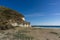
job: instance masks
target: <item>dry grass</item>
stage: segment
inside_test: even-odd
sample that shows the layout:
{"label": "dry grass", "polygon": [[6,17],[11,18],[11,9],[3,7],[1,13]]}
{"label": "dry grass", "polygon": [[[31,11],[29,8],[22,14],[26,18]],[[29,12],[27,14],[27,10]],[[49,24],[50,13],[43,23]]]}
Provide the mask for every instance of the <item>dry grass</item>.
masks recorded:
{"label": "dry grass", "polygon": [[33,40],[33,37],[29,35],[25,34],[31,32],[26,29],[28,28],[24,28],[20,27],[18,28],[18,27],[13,29],[7,30],[3,31],[5,30],[1,30],[0,35],[1,33],[0,37],[1,35],[0,39],[3,40],[8,40],[6,39],[11,40]]}

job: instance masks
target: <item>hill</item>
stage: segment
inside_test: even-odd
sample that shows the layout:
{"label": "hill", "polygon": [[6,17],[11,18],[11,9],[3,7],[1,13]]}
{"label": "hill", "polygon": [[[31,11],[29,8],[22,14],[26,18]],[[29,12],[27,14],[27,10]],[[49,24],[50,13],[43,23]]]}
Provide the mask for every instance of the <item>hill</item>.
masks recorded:
{"label": "hill", "polygon": [[24,19],[24,15],[22,15],[22,14],[17,12],[17,11],[11,9],[1,6],[0,7],[0,29],[4,29],[8,28],[6,29],[14,27],[10,24],[12,23],[16,23],[20,24],[24,22],[22,19],[23,17]]}

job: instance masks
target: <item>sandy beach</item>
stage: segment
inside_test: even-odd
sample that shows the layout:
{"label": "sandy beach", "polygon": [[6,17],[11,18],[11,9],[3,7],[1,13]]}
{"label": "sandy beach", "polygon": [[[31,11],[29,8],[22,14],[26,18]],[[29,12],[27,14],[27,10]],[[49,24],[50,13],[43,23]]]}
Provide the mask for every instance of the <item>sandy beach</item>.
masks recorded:
{"label": "sandy beach", "polygon": [[33,34],[34,32],[35,31],[35,36],[33,36],[37,39],[35,40],[60,40],[60,29],[58,28],[40,28],[42,29],[37,28],[35,29],[37,30],[33,30]]}
{"label": "sandy beach", "polygon": [[27,28],[17,27],[17,28],[6,30],[0,30],[0,40],[60,40],[60,29],[58,28],[59,29],[54,29],[42,28]]}

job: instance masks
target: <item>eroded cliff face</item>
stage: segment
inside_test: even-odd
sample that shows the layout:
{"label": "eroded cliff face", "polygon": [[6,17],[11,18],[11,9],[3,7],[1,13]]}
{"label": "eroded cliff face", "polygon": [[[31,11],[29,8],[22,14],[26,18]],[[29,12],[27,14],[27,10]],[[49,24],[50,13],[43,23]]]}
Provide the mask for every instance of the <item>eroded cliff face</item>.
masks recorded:
{"label": "eroded cliff face", "polygon": [[22,14],[17,12],[17,11],[7,8],[0,6],[0,29],[4,29],[14,27],[19,25],[17,24],[21,24],[25,21],[21,18],[24,18],[24,14],[23,16]]}

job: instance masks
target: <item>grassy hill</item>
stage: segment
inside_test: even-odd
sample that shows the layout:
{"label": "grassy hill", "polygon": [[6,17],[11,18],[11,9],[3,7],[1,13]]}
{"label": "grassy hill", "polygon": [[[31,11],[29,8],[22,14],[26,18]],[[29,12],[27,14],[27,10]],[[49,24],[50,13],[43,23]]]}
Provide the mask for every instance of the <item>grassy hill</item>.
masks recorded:
{"label": "grassy hill", "polygon": [[8,8],[1,6],[0,7],[0,29],[4,29],[9,28],[12,26],[9,24],[9,20],[12,20],[13,23],[13,21],[18,23],[22,23],[23,21],[21,18],[25,16],[20,13],[16,11],[9,8]]}

